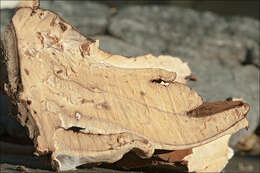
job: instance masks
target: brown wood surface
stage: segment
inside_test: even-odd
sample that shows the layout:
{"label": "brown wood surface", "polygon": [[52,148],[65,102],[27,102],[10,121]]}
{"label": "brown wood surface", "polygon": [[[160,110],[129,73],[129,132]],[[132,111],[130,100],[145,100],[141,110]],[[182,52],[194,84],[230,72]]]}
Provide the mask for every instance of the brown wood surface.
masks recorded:
{"label": "brown wood surface", "polygon": [[[249,110],[249,105],[242,101],[229,101],[205,103],[198,93],[184,84],[191,74],[190,70],[187,65],[179,59],[168,56],[161,56],[157,58],[151,55],[140,56],[134,59],[106,53],[99,49],[98,41],[91,40],[80,34],[76,29],[53,12],[39,8],[38,1],[22,1],[9,26],[1,38],[1,48],[5,58],[1,64],[1,89],[8,95],[12,113],[16,115],[22,125],[28,128],[29,136],[33,140],[36,151],[40,155],[51,153],[52,168],[58,170],[69,170],[86,163],[115,162],[119,160],[129,151],[133,151],[142,159],[154,157],[154,150],[193,150],[192,154],[188,152],[182,157],[190,171],[221,170],[229,160],[227,146],[229,135],[248,125],[246,115]],[[219,163],[215,162],[215,166],[209,165],[212,155],[206,151],[212,149],[213,144],[224,146],[210,153],[218,153]],[[156,155],[164,162],[171,163],[179,159],[179,151],[175,151],[166,162],[165,155]],[[198,166],[194,161],[198,158],[206,160]]]}

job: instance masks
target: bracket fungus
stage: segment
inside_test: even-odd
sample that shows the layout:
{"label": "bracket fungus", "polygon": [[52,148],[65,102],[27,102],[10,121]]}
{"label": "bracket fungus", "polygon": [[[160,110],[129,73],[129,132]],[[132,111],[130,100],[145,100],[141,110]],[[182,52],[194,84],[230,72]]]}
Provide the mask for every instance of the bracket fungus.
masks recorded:
{"label": "bracket fungus", "polygon": [[[23,0],[1,38],[1,89],[8,97],[10,111],[28,131],[29,136],[33,141],[38,155],[51,154],[52,168],[57,171],[70,170],[84,164],[99,163],[107,162],[130,168],[156,164],[162,164],[173,166],[177,162],[187,166],[189,171],[221,171],[230,157],[230,150],[227,145],[229,136],[242,128],[249,126],[245,116],[249,110],[249,105],[242,101],[221,101],[208,103],[203,101],[201,97],[197,92],[185,85],[191,73],[187,64],[179,59],[168,56],[162,56],[156,57],[148,55],[131,58],[109,54],[99,49],[99,42],[90,39],[82,35],[71,25],[53,12],[40,8],[38,0],[27,1]],[[137,163],[129,166],[129,162],[123,162],[131,151],[136,155],[141,165]],[[199,158],[200,164],[196,163]]]}

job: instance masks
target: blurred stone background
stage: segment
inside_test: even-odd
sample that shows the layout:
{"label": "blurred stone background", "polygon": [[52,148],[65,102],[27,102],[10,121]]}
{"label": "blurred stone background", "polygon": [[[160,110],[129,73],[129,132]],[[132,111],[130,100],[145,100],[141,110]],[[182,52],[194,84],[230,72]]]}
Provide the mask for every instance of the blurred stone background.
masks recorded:
{"label": "blurred stone background", "polygon": [[[151,53],[155,55],[167,54],[178,57],[188,62],[194,75],[198,76],[198,81],[192,81],[188,84],[193,88],[203,97],[205,101],[224,100],[229,97],[242,98],[252,106],[248,116],[250,122],[250,126],[248,131],[244,129],[232,137],[230,145],[240,153],[248,153],[245,157],[240,156],[247,166],[238,166],[241,160],[236,158],[238,162],[228,165],[227,170],[250,171],[260,170],[258,166],[260,149],[260,141],[256,129],[259,124],[259,70],[260,66],[259,47],[259,31],[260,27],[259,18],[259,0],[245,1],[176,0],[174,1],[161,1],[147,0],[131,1],[127,0],[115,1],[106,0],[86,1],[78,1],[60,0],[46,1],[41,1],[41,7],[54,11],[60,15],[67,21],[72,24],[83,34],[91,38],[100,40],[100,48],[114,54],[119,54],[127,56],[136,56]],[[17,138],[22,138],[26,135],[25,132],[12,116],[8,116],[8,112],[5,98],[1,94],[0,99],[0,135],[5,136],[14,136]],[[1,0],[1,34],[11,19],[14,12],[14,8],[2,8],[7,6]],[[257,163],[247,159],[249,153],[257,157]],[[249,163],[255,164],[247,169]],[[254,137],[254,142],[252,145],[252,134]],[[251,140],[250,144],[246,143]]]}

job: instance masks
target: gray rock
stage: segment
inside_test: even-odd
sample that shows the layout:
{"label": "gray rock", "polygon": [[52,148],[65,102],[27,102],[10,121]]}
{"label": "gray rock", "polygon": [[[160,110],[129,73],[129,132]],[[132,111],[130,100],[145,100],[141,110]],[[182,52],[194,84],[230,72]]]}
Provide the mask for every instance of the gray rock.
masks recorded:
{"label": "gray rock", "polygon": [[242,97],[250,106],[250,113],[249,111],[248,115],[249,123],[250,121],[248,132],[244,129],[240,130],[240,132],[236,134],[232,137],[231,144],[232,145],[233,145],[238,142],[238,139],[245,136],[249,136],[256,129],[259,124],[260,126],[260,119],[259,104],[260,106],[259,99],[259,70],[255,67],[251,65],[248,65],[240,69],[239,67],[231,71],[234,77],[234,82],[232,82],[232,88],[230,88],[231,94],[235,97]]}
{"label": "gray rock", "polygon": [[247,50],[247,55],[245,61],[246,64],[254,64],[260,68],[260,57],[259,53],[260,35],[260,25],[259,21],[250,18],[244,17],[233,17],[231,18],[230,19],[230,26],[229,24],[230,35],[232,35],[234,40],[236,40],[244,44],[244,45]]}
{"label": "gray rock", "polygon": [[109,7],[105,6],[105,5],[90,1],[42,1],[41,4],[41,8],[45,8],[53,11],[60,15],[62,18],[68,22],[73,25],[83,34],[90,35],[97,34],[101,34],[105,33],[106,28],[110,14],[110,10]]}
{"label": "gray rock", "polygon": [[[109,32],[113,35],[122,39],[129,43],[142,48],[157,55],[162,54],[169,53],[175,56],[186,57],[203,56],[206,58],[218,58],[224,61],[231,58],[236,59],[239,63],[245,62],[248,64],[252,63],[259,66],[259,47],[257,43],[259,43],[259,21],[253,19],[234,17],[227,18],[221,17],[209,12],[204,12],[200,13],[190,9],[184,9],[171,6],[131,6],[120,10],[119,10],[117,14],[110,19]],[[251,53],[248,59],[248,49]]]}
{"label": "gray rock", "polygon": [[[117,15],[111,18],[110,26],[109,27],[109,31],[112,35],[116,36],[137,47],[141,47],[150,52],[157,55],[162,53],[162,51],[166,51],[167,46],[167,42],[162,36],[162,34],[158,34],[159,30],[168,30],[168,25],[158,25],[155,23],[159,22],[155,19],[152,19],[153,16],[157,17],[157,15],[148,15],[151,13],[155,13],[160,9],[154,6],[149,13],[149,8],[135,7],[129,7],[123,9],[119,11]],[[164,32],[159,32],[162,33]]]}
{"label": "gray rock", "polygon": [[14,9],[0,9],[0,33],[2,34],[4,32],[5,28],[10,22],[15,11]]}
{"label": "gray rock", "polygon": [[106,52],[113,54],[118,54],[124,56],[132,56],[134,57],[144,55],[150,53],[145,51],[140,48],[139,48],[127,43],[126,42],[116,38],[109,36],[101,35],[96,36],[92,37],[93,39],[100,40],[100,49],[104,50]]}
{"label": "gray rock", "polygon": [[236,17],[231,17],[229,20],[229,30],[230,34],[237,38],[241,40],[243,39],[247,40],[247,39],[255,41],[257,43],[259,43],[260,42],[259,37],[259,33],[260,25],[259,21],[251,18],[245,17],[240,17],[234,16]]}

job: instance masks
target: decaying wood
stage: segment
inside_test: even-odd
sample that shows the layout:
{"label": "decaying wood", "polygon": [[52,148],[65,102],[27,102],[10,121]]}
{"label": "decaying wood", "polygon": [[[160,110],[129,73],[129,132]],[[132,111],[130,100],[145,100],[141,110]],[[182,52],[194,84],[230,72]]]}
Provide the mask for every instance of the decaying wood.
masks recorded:
{"label": "decaying wood", "polygon": [[[187,62],[182,62],[179,58],[175,58],[170,56],[162,55],[158,57],[155,57],[150,54],[144,56],[140,56],[133,58],[128,58],[118,55],[114,55],[102,52],[100,49],[98,54],[101,54],[100,59],[101,57],[104,62],[111,64],[111,65],[123,68],[135,68],[133,69],[140,68],[154,68],[165,69],[165,70],[174,72],[177,74],[176,77],[175,81],[182,83],[186,83],[188,80],[192,80],[191,77],[191,71],[188,66]],[[99,43],[98,39],[96,42],[98,48]]]}
{"label": "decaying wood", "polygon": [[[246,115],[249,110],[249,105],[242,101],[229,101],[204,103],[202,99],[195,91],[184,84],[191,74],[187,64],[178,59],[167,56],[154,57],[150,55],[142,56],[135,59],[109,54],[99,49],[98,42],[87,38],[53,12],[39,8],[38,1],[22,1],[1,39],[1,89],[8,95],[11,113],[16,116],[22,125],[28,127],[28,135],[33,141],[39,155],[52,153],[52,167],[56,170],[69,170],[83,164],[105,162],[112,163],[118,161],[129,151],[133,151],[142,159],[160,156],[163,161],[163,155],[154,155],[154,150],[192,150],[192,154],[188,154],[184,159],[190,171],[206,170],[205,165],[209,165],[209,170],[221,170],[225,165],[228,159],[220,160],[214,169],[210,163],[213,156],[208,153],[207,148],[219,140],[227,142],[227,136],[248,125]],[[197,167],[196,158],[205,159],[203,163]],[[227,151],[223,154],[219,154],[219,158],[226,156]],[[221,148],[210,153],[222,152]]]}
{"label": "decaying wood", "polygon": [[[233,156],[233,151],[232,149],[228,147],[228,143],[230,136],[231,135],[227,135],[212,142],[202,146],[196,147],[192,149],[192,154],[186,156],[183,160],[187,161],[187,166],[189,171],[194,172],[192,171],[201,172],[219,172],[223,169],[223,165],[227,164],[229,159]],[[214,148],[218,147],[217,148],[217,149]]]}
{"label": "decaying wood", "polygon": [[[221,137],[216,140],[201,146],[183,150],[168,151],[164,151],[158,154],[155,153],[151,158],[147,159],[142,159],[133,153],[129,153],[122,159],[115,163],[120,167],[127,168],[127,169],[161,165],[169,165],[175,168],[179,168],[181,164],[182,165],[187,167],[189,171],[204,172],[219,172],[223,169],[223,165],[226,165],[228,161],[233,155],[233,150],[228,147],[228,142],[230,135],[225,136]],[[186,171],[183,168],[179,171]]]}

